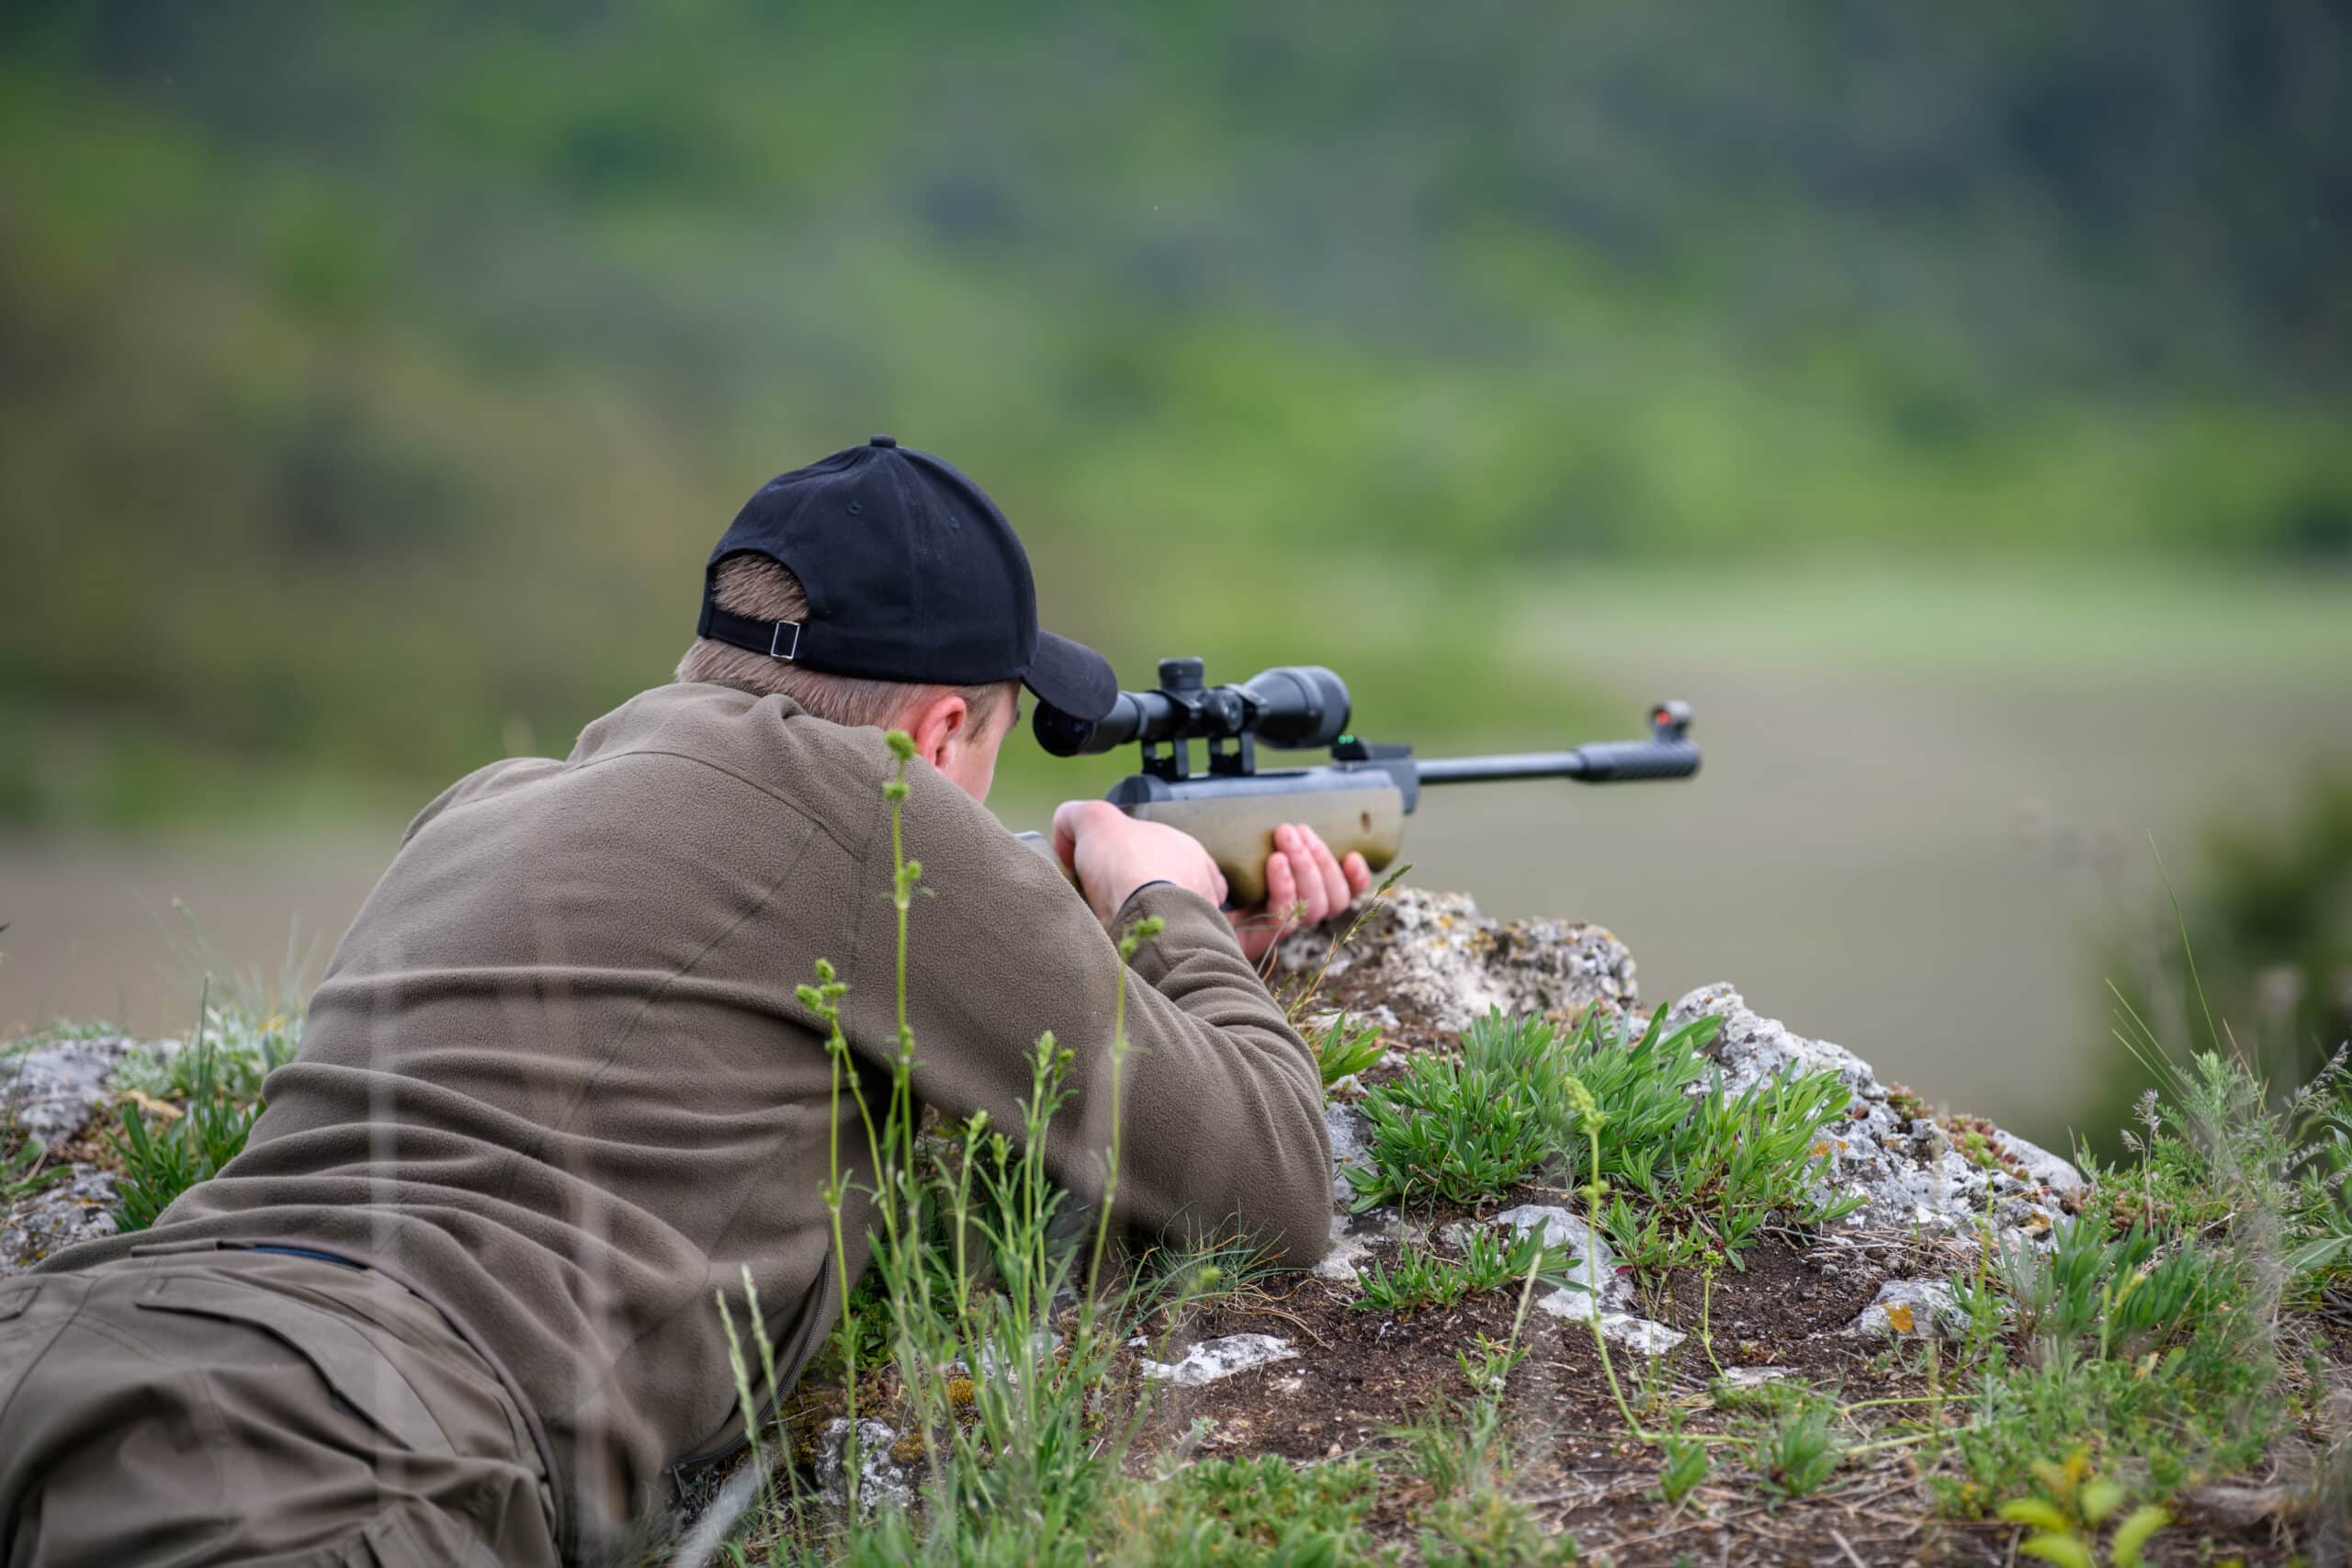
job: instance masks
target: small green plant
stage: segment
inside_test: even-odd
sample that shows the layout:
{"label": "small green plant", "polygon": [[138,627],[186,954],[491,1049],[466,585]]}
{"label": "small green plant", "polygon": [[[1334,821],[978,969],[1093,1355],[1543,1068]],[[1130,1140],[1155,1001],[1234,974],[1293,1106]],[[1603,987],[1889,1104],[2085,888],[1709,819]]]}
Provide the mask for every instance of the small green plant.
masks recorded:
{"label": "small green plant", "polygon": [[2022,1242],[2002,1249],[1997,1268],[2026,1338],[2070,1342],[2087,1337],[2100,1359],[2133,1356],[2168,1344],[2235,1284],[2224,1258],[2185,1236],[2159,1256],[2159,1242],[2137,1221],[2124,1236],[2109,1242],[2103,1223],[2077,1220],[2058,1222],[2047,1251]]}
{"label": "small green plant", "polygon": [[1821,1402],[1808,1402],[1778,1416],[1755,1442],[1751,1450],[1751,1464],[1768,1488],[1785,1499],[1807,1496],[1826,1482],[1844,1460],[1844,1450],[1830,1426],[1830,1408]]}
{"label": "small green plant", "polygon": [[1451,1260],[1430,1250],[1403,1247],[1395,1270],[1376,1263],[1362,1279],[1362,1292],[1351,1304],[1358,1309],[1399,1312],[1452,1305],[1468,1294],[1492,1290],[1531,1277],[1579,1289],[1586,1288],[1564,1277],[1570,1259],[1566,1247],[1545,1247],[1541,1228],[1520,1231],[1507,1239],[1490,1227],[1471,1230],[1462,1240],[1462,1258]]}
{"label": "small green plant", "polygon": [[1327,1090],[1344,1078],[1362,1074],[1378,1062],[1387,1050],[1381,1037],[1381,1026],[1376,1023],[1357,1024],[1342,1012],[1323,1028],[1306,1037],[1317,1056],[1322,1082]]}
{"label": "small green plant", "polygon": [[2040,1461],[2034,1467],[2040,1495],[2010,1501],[1998,1509],[1999,1517],[2034,1530],[2017,1548],[2022,1554],[2068,1568],[2100,1568],[2099,1535],[2111,1518],[2116,1522],[2107,1538],[2104,1562],[2110,1568],[2139,1568],[2148,1541],[2170,1522],[2169,1515],[2159,1506],[2146,1503],[2116,1518],[2128,1498],[2124,1488],[2111,1480],[2092,1476],[2086,1450],[2077,1449],[2062,1463]]}
{"label": "small green plant", "polygon": [[1988,1264],[1960,1297],[1974,1320],[1989,1317],[2007,1296],[2022,1355],[1996,1337],[1980,1348],[1971,1421],[1950,1431],[1948,1451],[1959,1472],[1932,1478],[1942,1507],[1978,1515],[2050,1478],[2043,1473],[2052,1451],[2093,1450],[2154,1504],[2199,1476],[2232,1473],[2259,1461],[2287,1422],[2293,1398],[2284,1381],[2275,1315],[2295,1248],[2313,1239],[2312,1147],[2297,1128],[2324,1112],[2316,1097],[2333,1092],[2331,1074],[2277,1111],[2250,1067],[2210,1051],[2177,1065],[2132,1016],[2126,1026],[2163,1088],[2140,1102],[2140,1132],[2124,1137],[2137,1162],[2091,1172],[2094,1187],[2075,1219],[2057,1224],[2048,1247],[1987,1247]]}
{"label": "small green plant", "polygon": [[1496,1011],[1476,1021],[1464,1034],[1459,1062],[1416,1055],[1400,1077],[1373,1089],[1362,1106],[1372,1126],[1370,1168],[1347,1171],[1358,1211],[1389,1200],[1469,1202],[1498,1194],[1558,1159],[1565,1147],[1569,1113],[1565,1054],[1557,1049],[1557,1032],[1550,1022],[1534,1016],[1506,1017]]}
{"label": "small green plant", "polygon": [[1848,1104],[1847,1089],[1833,1072],[1781,1073],[1732,1094],[1702,1051],[1721,1024],[1710,1016],[1668,1032],[1661,1010],[1637,1031],[1634,1021],[1595,1008],[1566,1040],[1544,1018],[1490,1013],[1465,1031],[1459,1062],[1416,1056],[1401,1076],[1374,1089],[1363,1103],[1372,1129],[1367,1167],[1347,1172],[1357,1210],[1387,1201],[1476,1202],[1548,1171],[1586,1177],[1578,1190],[1618,1251],[1639,1269],[1678,1267],[1716,1253],[1738,1268],[1740,1251],[1775,1214],[1818,1224],[1851,1213],[1859,1198],[1821,1198],[1833,1149],[1828,1129]]}
{"label": "small green plant", "polygon": [[1276,1455],[1251,1458],[1204,1460],[1187,1466],[1158,1487],[1143,1489],[1124,1510],[1134,1516],[1120,1522],[1124,1551],[1135,1560],[1178,1568],[1206,1568],[1243,1562],[1315,1565],[1393,1561],[1395,1553],[1378,1549],[1364,1522],[1379,1486],[1382,1473],[1369,1462],[1344,1460],[1297,1468]]}
{"label": "small green plant", "polygon": [[1679,1506],[1711,1472],[1711,1461],[1706,1445],[1687,1438],[1668,1437],[1661,1440],[1666,1459],[1659,1476],[1659,1495],[1670,1506]]}
{"label": "small green plant", "polygon": [[1501,1490],[1488,1489],[1442,1499],[1434,1505],[1419,1537],[1423,1562],[1434,1568],[1539,1568],[1577,1563],[1580,1559],[1577,1544],[1572,1535],[1545,1535],[1524,1506]]}
{"label": "small green plant", "polygon": [[180,1054],[188,1057],[187,1104],[178,1113],[126,1100],[119,1111],[121,1133],[101,1134],[120,1167],[114,1216],[119,1231],[146,1230],[184,1190],[211,1177],[243,1151],[262,1108],[256,1100],[239,1100],[219,1081],[215,1044],[209,1029],[210,990],[209,976],[201,994],[197,1029]]}
{"label": "small green plant", "polygon": [[272,1008],[266,1012],[233,998],[207,1005],[199,1030],[208,1049],[200,1054],[188,1047],[163,1055],[143,1045],[126,1050],[116,1070],[119,1088],[140,1092],[158,1100],[185,1101],[197,1097],[199,1075],[209,1075],[211,1091],[243,1102],[258,1100],[266,1076],[293,1059],[299,1049],[302,1021],[300,1012]]}

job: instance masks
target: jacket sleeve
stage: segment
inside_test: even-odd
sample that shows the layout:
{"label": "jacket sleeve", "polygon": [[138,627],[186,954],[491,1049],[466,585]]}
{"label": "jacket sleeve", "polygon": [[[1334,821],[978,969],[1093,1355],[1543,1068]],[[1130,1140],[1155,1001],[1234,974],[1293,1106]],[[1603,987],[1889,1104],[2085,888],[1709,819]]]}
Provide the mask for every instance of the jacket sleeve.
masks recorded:
{"label": "jacket sleeve", "polygon": [[[926,765],[911,765],[904,823],[906,852],[924,868],[910,910],[907,995],[917,1059],[916,1096],[952,1118],[986,1109],[996,1127],[1018,1134],[1036,1039],[1048,1030],[1072,1055],[1046,1149],[1048,1172],[1083,1202],[1099,1202],[1114,1132],[1120,1156],[1114,1220],[1131,1231],[1201,1242],[1246,1232],[1290,1265],[1311,1265],[1327,1250],[1331,1213],[1331,1168],[1318,1066],[1238,949],[1226,918],[1202,897],[1164,883],[1139,890],[1122,915],[1125,922],[1157,915],[1165,928],[1123,967],[1114,942],[1057,868]],[[854,1050],[872,1068],[886,1069],[895,1053],[895,912],[889,901],[892,863],[885,809],[863,856],[865,912],[859,920],[844,1020]],[[1121,985],[1128,1050],[1120,1069],[1114,1129],[1111,1051]]]}

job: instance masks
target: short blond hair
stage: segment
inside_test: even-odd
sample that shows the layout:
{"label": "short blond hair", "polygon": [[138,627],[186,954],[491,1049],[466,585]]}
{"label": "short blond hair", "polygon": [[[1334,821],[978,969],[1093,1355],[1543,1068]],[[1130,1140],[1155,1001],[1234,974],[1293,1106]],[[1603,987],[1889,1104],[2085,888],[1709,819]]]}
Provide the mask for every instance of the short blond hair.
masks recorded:
{"label": "short blond hair", "polygon": [[[945,693],[963,696],[978,725],[992,722],[998,705],[1012,698],[1012,682],[965,686],[867,679],[820,671],[707,637],[697,637],[678,663],[677,681],[725,682],[764,695],[784,695],[812,715],[849,727],[886,727],[922,700]],[[808,615],[808,596],[797,577],[780,564],[763,556],[745,554],[726,558],[716,570],[712,589],[719,608],[763,621],[804,621]]]}

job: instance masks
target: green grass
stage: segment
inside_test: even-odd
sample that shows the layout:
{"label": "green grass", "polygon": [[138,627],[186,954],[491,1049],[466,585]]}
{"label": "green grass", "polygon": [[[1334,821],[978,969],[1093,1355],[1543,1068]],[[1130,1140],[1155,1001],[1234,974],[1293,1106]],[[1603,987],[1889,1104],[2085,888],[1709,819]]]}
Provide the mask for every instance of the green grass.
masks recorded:
{"label": "green grass", "polygon": [[1721,1021],[1706,1017],[1668,1032],[1661,1009],[1645,1024],[1594,1009],[1567,1037],[1544,1018],[1489,1014],[1463,1033],[1459,1061],[1421,1055],[1366,1096],[1363,1108],[1371,1124],[1367,1168],[1348,1171],[1357,1210],[1385,1202],[1481,1203],[1539,1177],[1585,1178],[1581,1190],[1602,1229],[1629,1262],[1660,1269],[1719,1255],[1737,1265],[1740,1251],[1774,1215],[1814,1225],[1850,1213],[1856,1199],[1822,1200],[1829,1163],[1819,1135],[1844,1111],[1849,1097],[1835,1073],[1787,1071],[1733,1094],[1702,1053]]}
{"label": "green grass", "polygon": [[1764,1428],[1751,1450],[1751,1461],[1766,1489],[1784,1499],[1802,1498],[1818,1490],[1836,1472],[1844,1459],[1844,1446],[1831,1427],[1832,1409],[1824,1402],[1807,1402],[1780,1416]]}
{"label": "green grass", "polygon": [[206,1006],[200,1033],[179,1050],[165,1055],[138,1044],[126,1051],[116,1070],[119,1088],[176,1102],[215,1096],[247,1103],[260,1100],[263,1082],[270,1072],[292,1060],[299,1050],[302,1019],[300,1008],[258,1013],[254,1008],[233,1002]]}
{"label": "green grass", "polygon": [[[1495,1197],[1557,1163],[1567,1150],[1575,1108],[1573,1072],[1554,1025],[1537,1017],[1494,1014],[1474,1022],[1462,1037],[1460,1061],[1417,1055],[1399,1076],[1373,1089],[1361,1106],[1372,1127],[1368,1169],[1350,1169],[1348,1176],[1357,1211],[1385,1202],[1472,1202]],[[1595,1020],[1587,1021],[1587,1033],[1597,1039]]]}
{"label": "green grass", "polygon": [[1679,1505],[1712,1472],[1713,1464],[1705,1444],[1668,1436],[1660,1444],[1665,1458],[1659,1477],[1659,1496],[1670,1506]]}
{"label": "green grass", "polygon": [[1534,1279],[1552,1284],[1585,1288],[1565,1279],[1570,1258],[1566,1247],[1545,1247],[1542,1227],[1507,1233],[1483,1226],[1463,1235],[1458,1259],[1408,1244],[1401,1247],[1395,1269],[1377,1263],[1361,1276],[1361,1294],[1350,1303],[1357,1309],[1408,1313],[1423,1308],[1451,1306],[1466,1295]]}
{"label": "green grass", "polygon": [[1342,1012],[1321,1029],[1306,1033],[1306,1040],[1316,1055],[1322,1083],[1327,1089],[1345,1078],[1363,1073],[1385,1055],[1386,1047],[1381,1037],[1381,1026],[1376,1023],[1356,1023]]}
{"label": "green grass", "polygon": [[1138,1485],[1115,1512],[1118,1544],[1113,1549],[1135,1561],[1169,1564],[1173,1568],[1220,1568],[1241,1563],[1287,1564],[1299,1568],[1340,1568],[1348,1563],[1394,1561],[1395,1552],[1378,1548],[1366,1525],[1366,1514],[1390,1479],[1380,1465],[1365,1461],[1337,1461],[1302,1468],[1274,1455],[1204,1460],[1184,1467],[1159,1485]]}
{"label": "green grass", "polygon": [[[2048,1247],[1999,1249],[1961,1295],[1972,1319],[1971,1354],[1980,1357],[1968,1424],[1951,1434],[1951,1462],[1932,1481],[1943,1507],[1973,1514],[2036,1489],[2063,1513],[2075,1505],[2052,1494],[2052,1476],[2095,1462],[2114,1501],[2067,1526],[2086,1550],[2123,1499],[2159,1504],[2192,1483],[2254,1467],[2311,1413],[2312,1387],[2299,1367],[2314,1349],[2292,1308],[2311,1304],[2346,1269],[2343,1185],[2352,1168],[2343,1130],[2352,1111],[2340,1060],[2282,1100],[2247,1063],[2214,1048],[2175,1057],[2127,1005],[2124,1034],[2161,1086],[2143,1100],[2126,1163],[2104,1168],[2085,1158],[2095,1185],[2078,1217],[2058,1226]],[[2067,1534],[2043,1519],[2043,1535]]]}
{"label": "green grass", "polygon": [[2034,1530],[2018,1548],[2022,1554],[2069,1568],[2098,1568],[2102,1560],[2112,1568],[2138,1568],[2148,1542],[2170,1523],[2170,1515],[2157,1505],[2143,1504],[2125,1513],[2126,1490],[2112,1480],[2092,1474],[2086,1450],[2077,1450],[2064,1461],[2036,1464],[2036,1494],[2004,1504],[1998,1512],[2002,1519]]}
{"label": "green grass", "polygon": [[1456,1353],[1470,1397],[1444,1397],[1416,1421],[1392,1434],[1402,1445],[1399,1462],[1429,1489],[1434,1499],[1417,1533],[1423,1562],[1473,1568],[1573,1563],[1580,1557],[1573,1536],[1545,1534],[1513,1494],[1518,1455],[1505,1403],[1509,1376],[1527,1353],[1520,1339],[1532,1291],[1524,1290],[1510,1339],[1498,1346],[1480,1337],[1474,1349]]}
{"label": "green grass", "polygon": [[19,1201],[34,1197],[64,1180],[71,1173],[69,1166],[48,1163],[46,1146],[40,1138],[28,1137],[0,1156],[0,1215],[7,1213]]}
{"label": "green grass", "polygon": [[[208,976],[192,1035],[166,1063],[150,1055],[139,1070],[158,1090],[151,1106],[125,1097],[118,1108],[119,1132],[101,1134],[119,1167],[115,1223],[124,1232],[147,1229],[188,1188],[213,1176],[243,1150],[263,1108],[260,1082],[269,1069],[292,1058],[299,1038],[299,1025],[274,1013],[264,1021],[237,1007],[213,1008]],[[125,1089],[141,1089],[134,1079]]]}

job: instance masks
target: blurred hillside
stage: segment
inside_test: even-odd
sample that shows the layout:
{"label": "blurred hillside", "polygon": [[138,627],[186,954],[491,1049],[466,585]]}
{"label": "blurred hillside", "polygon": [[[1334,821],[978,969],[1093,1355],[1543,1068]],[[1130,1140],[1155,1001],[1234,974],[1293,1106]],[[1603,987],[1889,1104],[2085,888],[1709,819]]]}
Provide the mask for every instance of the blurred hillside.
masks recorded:
{"label": "blurred hillside", "polygon": [[2326,3],[1986,4],[1935,14],[1862,4],[1500,6],[651,5],[20,4],[0,29],[0,820],[130,824],[217,812],[288,811],[379,777],[398,800],[512,749],[562,750],[578,723],[664,671],[685,640],[707,542],[768,474],[880,429],[950,456],[987,483],[1032,543],[1052,622],[1112,651],[1132,680],[1160,652],[1202,652],[1232,676],[1278,660],[1340,666],[1392,733],[1469,744],[1530,710],[1619,728],[1617,702],[1563,670],[1507,664],[1485,613],[1498,585],[1554,586],[1572,625],[1579,566],[1597,558],[1990,557],[2308,567],[2352,557],[2351,16]]}

